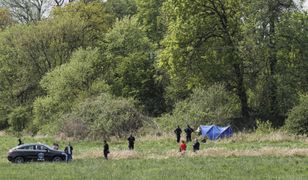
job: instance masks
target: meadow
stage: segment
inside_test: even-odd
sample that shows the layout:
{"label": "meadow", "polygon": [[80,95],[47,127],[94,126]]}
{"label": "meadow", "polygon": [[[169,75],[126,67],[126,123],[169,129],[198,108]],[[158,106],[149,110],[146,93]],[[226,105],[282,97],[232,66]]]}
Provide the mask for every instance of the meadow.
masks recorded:
{"label": "meadow", "polygon": [[[292,136],[278,132],[268,134],[245,133],[235,134],[232,138],[216,141],[209,141],[203,145],[201,142],[201,150],[197,153],[192,152],[192,143],[188,143],[188,152],[182,157],[178,152],[178,146],[173,136],[168,134],[160,136],[147,136],[137,137],[134,151],[127,151],[127,143],[125,139],[112,139],[109,143],[111,152],[109,161],[104,160],[102,156],[102,142],[98,141],[83,141],[71,140],[74,150],[74,160],[69,163],[36,163],[14,164],[8,162],[6,158],[8,150],[17,145],[17,138],[3,133],[0,137],[0,179],[211,179],[216,178],[220,179],[224,178],[231,179],[308,179],[308,141],[307,137]],[[51,145],[54,142],[58,142],[62,150],[69,141],[55,137],[29,137],[22,138],[25,143],[35,142],[39,142]]]}

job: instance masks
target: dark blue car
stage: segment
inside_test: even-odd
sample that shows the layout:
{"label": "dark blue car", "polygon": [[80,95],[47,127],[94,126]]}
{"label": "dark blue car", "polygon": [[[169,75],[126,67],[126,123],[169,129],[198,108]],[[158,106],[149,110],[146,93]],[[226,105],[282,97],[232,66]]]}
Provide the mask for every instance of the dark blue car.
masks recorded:
{"label": "dark blue car", "polygon": [[50,147],[49,146],[44,144],[37,143],[35,144],[25,144],[12,148],[8,153],[8,160],[15,163],[20,163],[32,161],[50,161],[57,162],[64,161],[68,158],[67,157],[66,153],[63,151],[55,150]]}

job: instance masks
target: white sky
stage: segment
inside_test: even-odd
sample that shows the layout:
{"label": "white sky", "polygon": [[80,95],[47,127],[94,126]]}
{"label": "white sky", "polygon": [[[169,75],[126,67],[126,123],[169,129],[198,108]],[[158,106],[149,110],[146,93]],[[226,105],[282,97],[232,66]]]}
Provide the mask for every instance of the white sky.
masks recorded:
{"label": "white sky", "polygon": [[305,0],[304,7],[304,9],[308,10],[308,0]]}

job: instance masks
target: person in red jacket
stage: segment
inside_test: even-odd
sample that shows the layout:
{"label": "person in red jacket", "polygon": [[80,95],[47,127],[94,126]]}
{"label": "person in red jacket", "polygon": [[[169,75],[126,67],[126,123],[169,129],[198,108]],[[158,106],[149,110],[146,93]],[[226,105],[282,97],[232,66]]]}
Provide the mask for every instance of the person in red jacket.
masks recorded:
{"label": "person in red jacket", "polygon": [[182,155],[184,155],[186,151],[187,146],[186,145],[186,144],[184,140],[182,140],[180,146],[180,151]]}

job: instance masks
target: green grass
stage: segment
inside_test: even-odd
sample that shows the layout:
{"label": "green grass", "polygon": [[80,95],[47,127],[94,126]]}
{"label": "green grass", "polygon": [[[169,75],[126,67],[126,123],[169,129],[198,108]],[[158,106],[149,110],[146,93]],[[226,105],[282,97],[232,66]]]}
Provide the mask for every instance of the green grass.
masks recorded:
{"label": "green grass", "polygon": [[[16,146],[17,138],[10,136],[0,136],[0,151],[1,155],[0,164],[0,179],[103,179],[216,179],[308,179],[308,155],[298,156],[233,156],[226,157],[222,156],[213,157],[207,156],[171,156],[163,159],[157,158],[148,158],[149,155],[156,154],[162,156],[166,155],[166,153],[179,148],[172,137],[158,138],[139,138],[136,144],[136,151],[140,156],[128,159],[111,159],[107,161],[102,158],[77,159],[69,163],[37,163],[13,164],[7,161],[6,156],[9,149]],[[205,149],[216,148],[222,148],[227,151],[238,150],[257,150],[266,147],[274,148],[303,149],[308,149],[308,144],[306,138],[297,139],[283,138],[279,140],[257,140],[260,138],[250,134],[247,138],[235,137],[231,140],[215,141],[210,141],[206,144],[202,144],[201,148]],[[81,154],[90,151],[96,151],[100,152],[102,149],[102,143],[98,141],[72,141],[74,148],[74,156],[77,157]],[[125,140],[115,140],[110,142],[111,152],[126,150],[128,145]],[[54,141],[52,138],[37,138],[25,137],[24,142],[40,142],[50,144]],[[67,142],[67,141],[58,141],[62,150]],[[191,143],[187,146],[191,147]]]}
{"label": "green grass", "polygon": [[308,175],[308,158],[292,157],[293,158],[261,157],[232,157],[226,158],[218,157],[184,158],[172,158],[161,160],[129,159],[131,160],[112,160],[106,161],[102,159],[77,160],[71,163],[37,163],[19,164],[1,163],[0,170],[0,179],[61,179],[202,179],[224,178],[231,179],[307,179]]}

